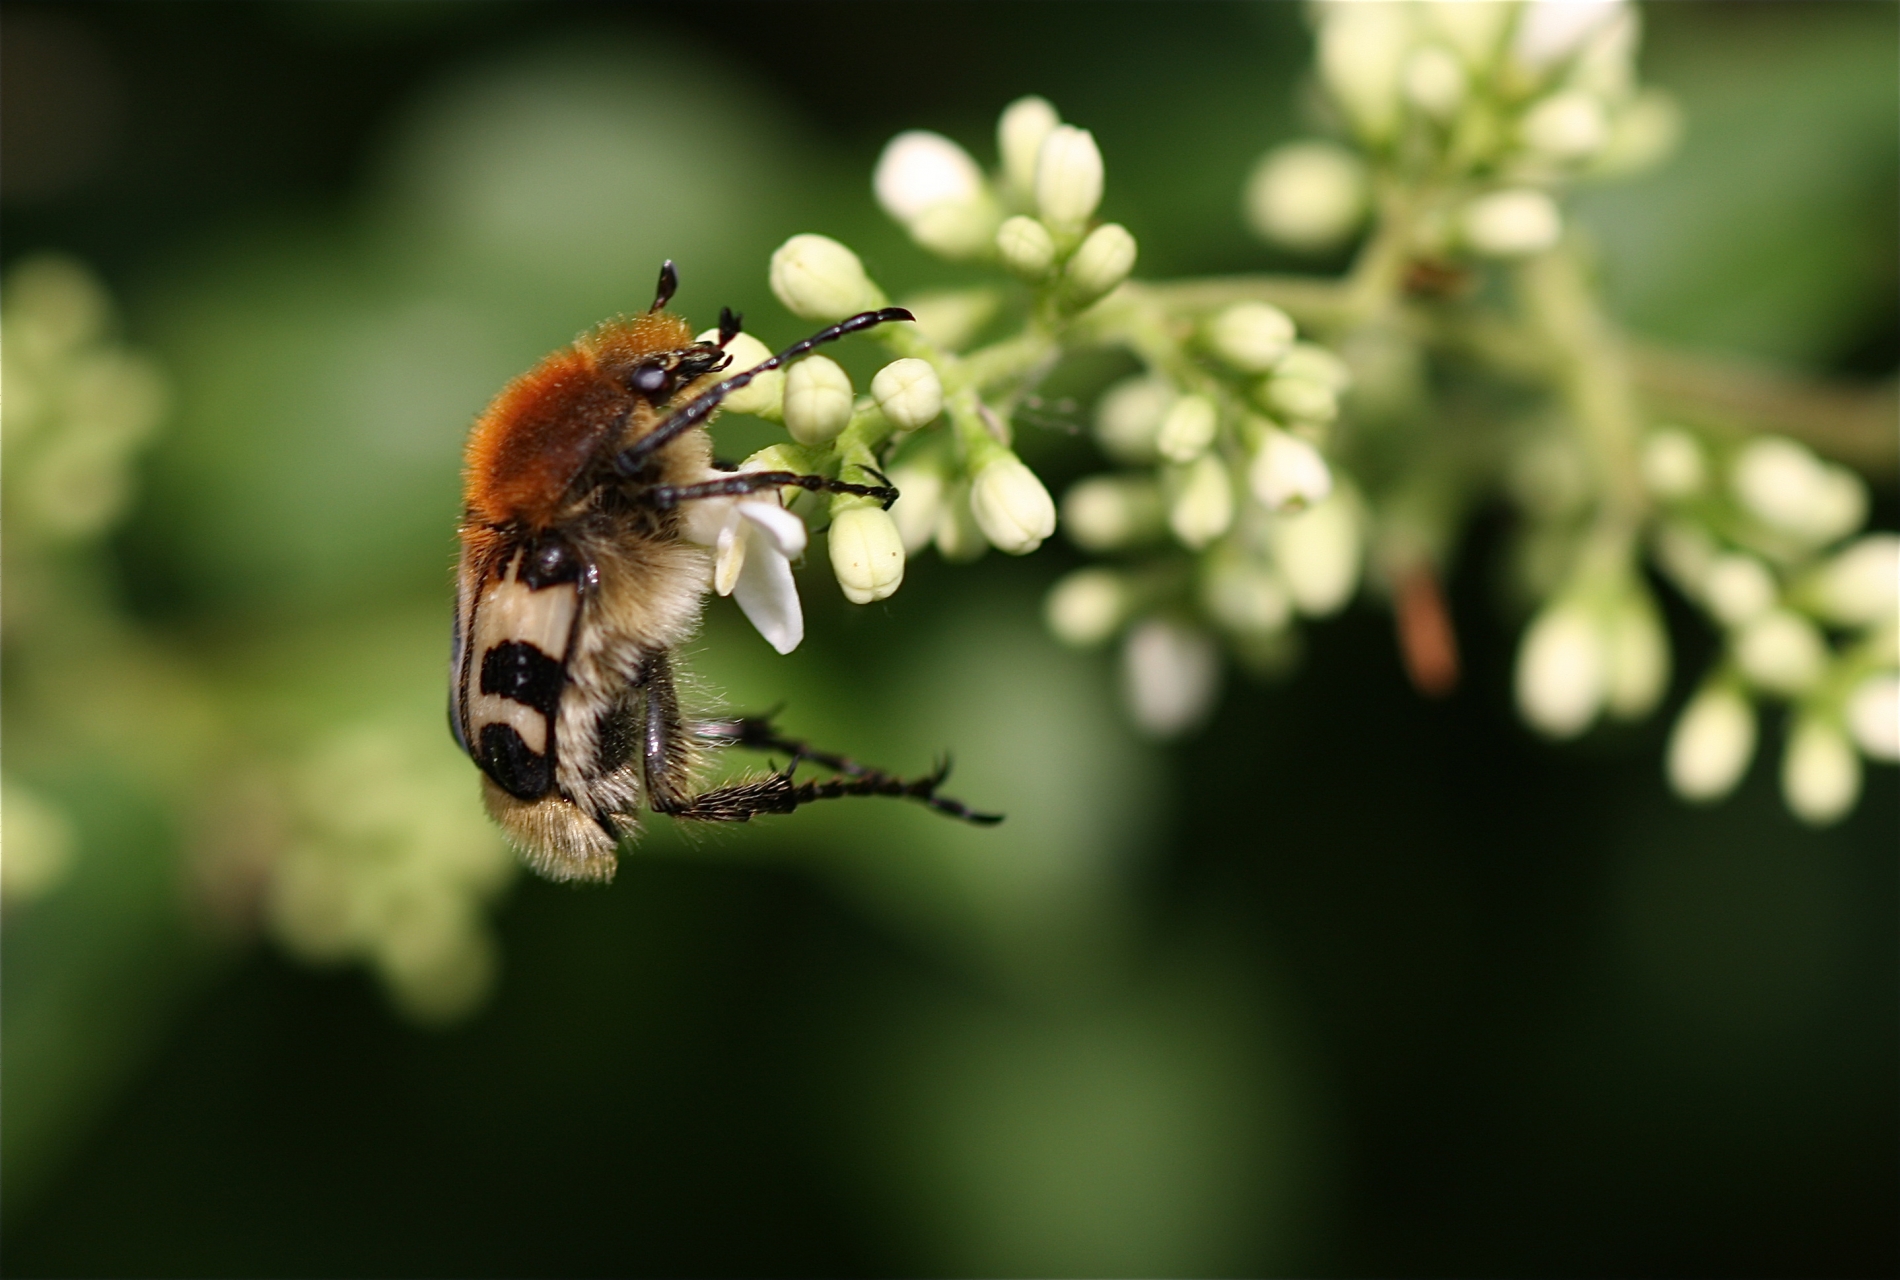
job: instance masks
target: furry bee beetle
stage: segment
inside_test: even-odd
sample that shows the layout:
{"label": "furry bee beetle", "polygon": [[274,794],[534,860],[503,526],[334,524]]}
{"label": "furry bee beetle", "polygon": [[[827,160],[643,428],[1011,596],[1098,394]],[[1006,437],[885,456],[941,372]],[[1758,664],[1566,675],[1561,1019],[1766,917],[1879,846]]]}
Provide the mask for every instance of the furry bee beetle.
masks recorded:
{"label": "furry bee beetle", "polygon": [[[913,797],[946,814],[982,824],[998,820],[936,793],[947,769],[910,781],[781,736],[765,718],[692,719],[682,708],[673,655],[696,630],[710,575],[710,552],[682,537],[682,513],[692,503],[794,487],[894,501],[895,489],[788,472],[714,470],[707,425],[726,395],[819,345],[911,314],[896,307],[851,316],[749,369],[720,379],[741,320],[723,310],[716,341],[695,341],[687,321],[665,310],[678,284],[669,260],[649,311],[604,323],[509,384],[476,421],[467,444],[449,716],[454,739],[481,769],[485,806],[530,867],[555,880],[605,882],[613,877],[619,841],[634,834],[641,806],[680,818],[733,823],[848,794]],[[788,754],[786,769],[695,792],[697,770],[709,750],[731,746]],[[792,773],[804,761],[830,768],[832,778],[798,783]]]}

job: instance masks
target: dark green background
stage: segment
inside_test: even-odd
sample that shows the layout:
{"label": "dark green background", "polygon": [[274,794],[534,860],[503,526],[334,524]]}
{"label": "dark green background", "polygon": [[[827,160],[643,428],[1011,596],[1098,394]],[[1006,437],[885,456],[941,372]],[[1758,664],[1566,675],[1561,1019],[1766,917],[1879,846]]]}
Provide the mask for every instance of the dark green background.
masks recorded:
{"label": "dark green background", "polygon": [[[1508,700],[1515,620],[1498,603],[1508,519],[1493,513],[1476,528],[1451,590],[1470,675],[1448,703],[1421,703],[1401,678],[1385,613],[1365,603],[1309,631],[1305,669],[1284,687],[1235,686],[1210,730],[1175,749],[1112,752],[1099,791],[1157,793],[1124,945],[1077,977],[1012,980],[855,898],[822,870],[843,849],[904,860],[908,819],[844,813],[747,830],[706,859],[669,843],[596,893],[520,881],[500,916],[506,967],[491,1007],[460,1029],[426,1033],[396,1021],[366,975],[301,970],[264,944],[217,960],[126,1072],[126,1085],[43,1183],[8,1200],[0,1260],[9,1274],[1157,1273],[1464,1274],[1891,1274],[1900,1201],[1894,770],[1873,768],[1857,814],[1825,835],[1799,827],[1776,796],[1773,730],[1741,794],[1711,812],[1677,804],[1658,766],[1667,723],[1714,642],[1687,610],[1671,609],[1679,672],[1663,716],[1556,748],[1520,728]],[[298,326],[377,288],[377,253],[427,234],[428,189],[403,197],[423,228],[389,231],[414,104],[486,68],[604,58],[679,93],[649,197],[661,206],[710,144],[690,124],[695,96],[744,101],[776,139],[725,234],[680,261],[690,312],[743,306],[770,340],[797,331],[764,290],[764,257],[787,233],[822,229],[851,242],[895,293],[939,276],[871,206],[867,173],[884,138],[904,126],[947,131],[987,159],[995,110],[1020,92],[1042,92],[1100,138],[1110,166],[1106,212],[1135,230],[1146,276],[1284,266],[1238,226],[1239,177],[1264,146],[1294,135],[1307,41],[1292,5],[7,5],[5,23],[51,23],[96,51],[118,98],[97,171],[63,193],[6,204],[5,256],[59,247],[95,263],[127,303],[129,334],[181,369],[181,425],[152,451],[147,496],[114,545],[127,599],[152,628],[182,644],[265,645],[379,616],[444,613],[453,459],[415,480],[358,478],[349,451],[241,435],[204,352],[248,341],[295,395]],[[1655,7],[1645,69],[1684,102],[1690,139],[1673,169],[1585,200],[1617,306],[1647,333],[1851,377],[1895,368],[1897,12],[1891,4]],[[953,569],[923,558],[887,607],[853,611],[805,578],[812,638],[790,669],[859,692],[846,746],[913,757],[959,739],[951,723],[890,723],[907,687],[945,682],[923,705],[955,704],[957,668],[918,659],[944,636],[968,637],[970,662],[1022,663],[1041,590],[1076,559],[1059,540],[1034,558]],[[648,286],[609,256],[596,280],[492,282],[516,320],[471,376],[487,387]],[[1117,1151],[1187,1207],[1121,1254],[1096,1213],[1142,1214],[1146,1183],[1093,1185],[1084,1152]],[[1085,445],[1053,432],[1027,446],[1054,486],[1092,465]],[[1044,650],[1034,663],[1110,704],[1109,664]],[[1154,1127],[1198,1135],[1199,1171],[1143,1166]],[[1189,1112],[1146,1114],[1127,1079],[1183,1080]],[[1080,1187],[1067,1235],[1037,1235],[1053,1184]],[[8,38],[8,147],[24,104]],[[982,1142],[930,1124],[987,1115]],[[1030,1187],[1011,1233],[1009,1170]],[[715,624],[709,661],[745,637]],[[955,1162],[1015,1142],[999,1165]],[[294,512],[322,534],[278,530]]]}

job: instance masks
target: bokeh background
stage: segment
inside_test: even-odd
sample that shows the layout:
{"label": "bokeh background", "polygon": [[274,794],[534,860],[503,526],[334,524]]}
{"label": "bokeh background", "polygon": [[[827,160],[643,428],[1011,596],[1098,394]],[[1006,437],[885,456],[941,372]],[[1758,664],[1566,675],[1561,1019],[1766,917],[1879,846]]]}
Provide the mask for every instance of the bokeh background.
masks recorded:
{"label": "bokeh background", "polygon": [[[661,257],[679,261],[689,316],[733,305],[772,343],[803,333],[765,288],[765,258],[787,234],[817,229],[851,243],[894,294],[953,280],[875,212],[868,172],[892,132],[933,127],[987,157],[996,110],[1033,91],[1097,134],[1110,166],[1105,213],[1136,232],[1145,276],[1286,267],[1242,231],[1238,185],[1261,149],[1302,132],[1307,32],[1291,4],[7,4],[3,14],[4,252],[11,355],[63,321],[148,355],[149,436],[122,430],[123,501],[82,538],[36,526],[35,470],[8,454],[1,1264],[9,1274],[1890,1274],[1900,1258],[1895,771],[1876,767],[1858,812],[1825,834],[1799,827],[1776,798],[1771,750],[1727,804],[1698,812],[1668,795],[1659,764],[1668,716],[1552,748],[1513,715],[1501,514],[1476,528],[1451,586],[1469,677],[1453,699],[1424,703],[1405,685],[1384,612],[1366,604],[1312,630],[1299,673],[1272,687],[1234,681],[1211,728],[1164,750],[1126,728],[1107,659],[1060,650],[1038,627],[1040,592],[1077,558],[1058,539],[1033,558],[951,567],[922,556],[893,600],[855,609],[817,566],[803,574],[810,639],[782,660],[719,601],[692,660],[710,688],[835,748],[910,771],[954,748],[957,794],[1011,816],[993,832],[870,801],[688,838],[657,822],[610,889],[573,891],[509,873],[441,720],[459,444],[469,419],[504,380],[600,317],[644,304]],[[1689,133],[1672,166],[1583,202],[1617,311],[1643,334],[1858,382],[1892,376],[1900,346],[1900,8],[1887,4],[1661,5],[1648,10],[1644,75],[1679,96]],[[1090,467],[1090,445],[1056,420],[1021,443],[1053,487]],[[1680,670],[1700,670],[1713,642],[1686,610],[1671,617]],[[735,418],[717,430],[734,457],[766,437]],[[1880,476],[1874,524],[1895,524],[1894,477]],[[86,264],[118,308],[109,320],[73,266]],[[1115,369],[1065,373],[1083,401]]]}

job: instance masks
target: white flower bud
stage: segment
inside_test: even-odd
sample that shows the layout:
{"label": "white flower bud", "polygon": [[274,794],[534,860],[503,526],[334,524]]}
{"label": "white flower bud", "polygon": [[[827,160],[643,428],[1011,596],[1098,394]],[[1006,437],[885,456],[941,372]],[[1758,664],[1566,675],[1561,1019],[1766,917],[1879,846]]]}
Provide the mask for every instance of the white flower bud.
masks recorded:
{"label": "white flower bud", "polygon": [[1069,125],[1059,125],[1049,131],[1038,152],[1034,190],[1038,213],[1056,231],[1078,232],[1093,215],[1102,197],[1104,168],[1101,155],[1091,132]]}
{"label": "white flower bud", "polygon": [[1812,623],[1791,611],[1776,609],[1761,615],[1744,626],[1733,641],[1736,661],[1743,673],[1760,688],[1785,696],[1802,693],[1818,682],[1828,658],[1825,641]]}
{"label": "white flower bud", "polygon": [[1063,643],[1080,648],[1093,647],[1109,639],[1125,620],[1129,603],[1127,590],[1119,576],[1109,570],[1087,568],[1071,572],[1055,584],[1045,601],[1044,615],[1049,631]]}
{"label": "white flower bud", "polygon": [[1849,625],[1866,625],[1893,621],[1900,613],[1900,536],[1888,533],[1865,535],[1838,554],[1820,570],[1815,583],[1816,605],[1829,621]]}
{"label": "white flower bud", "polygon": [[1098,227],[1081,243],[1064,268],[1064,282],[1069,303],[1078,308],[1089,305],[1119,286],[1129,276],[1137,256],[1137,245],[1133,236],[1121,224],[1107,223]]}
{"label": "white flower bud", "polygon": [[1624,7],[1624,0],[1531,0],[1520,7],[1511,49],[1519,61],[1533,70],[1541,70],[1579,54],[1598,33],[1618,18]]}
{"label": "white flower bud", "polygon": [[1333,485],[1331,470],[1317,449],[1305,440],[1281,430],[1271,428],[1266,431],[1249,469],[1248,479],[1251,492],[1261,504],[1273,511],[1295,510],[1324,499],[1331,493]]}
{"label": "white flower bud", "polygon": [[1149,619],[1131,631],[1123,649],[1124,690],[1133,719],[1142,730],[1157,737],[1173,737],[1199,725],[1211,710],[1220,684],[1219,654],[1211,638],[1201,632],[1167,620]]}
{"label": "white flower bud", "polygon": [[[12,909],[41,896],[61,884],[71,872],[79,841],[72,820],[57,804],[9,778],[0,784],[0,812],[4,812],[6,855],[0,862],[0,899]],[[67,321],[68,330],[86,322],[84,314],[69,314],[52,318]],[[51,324],[34,337],[42,341],[63,336]],[[92,301],[82,295],[77,300],[83,303]],[[63,284],[56,276],[50,283]]]}
{"label": "white flower bud", "polygon": [[1362,541],[1358,507],[1349,491],[1341,490],[1303,511],[1279,517],[1273,524],[1273,551],[1278,570],[1296,607],[1306,616],[1321,617],[1335,613],[1349,601],[1358,582],[1362,555]]}
{"label": "white flower bud", "polygon": [[1706,465],[1701,446],[1686,432],[1671,427],[1652,431],[1644,441],[1640,457],[1640,467],[1644,481],[1653,494],[1664,499],[1685,497],[1700,491],[1706,482]]}
{"label": "white flower bud", "polygon": [[[792,446],[781,444],[773,444],[759,450],[743,459],[740,467],[740,471],[784,471],[799,473],[805,468],[803,460]],[[790,494],[781,489],[781,495],[787,497],[795,495],[798,491],[793,489]],[[699,539],[708,545],[712,545],[709,540]]]}
{"label": "white flower bud", "polygon": [[1009,554],[1021,555],[1033,551],[1055,530],[1056,514],[1054,502],[1035,473],[1012,454],[1004,454],[983,466],[972,481],[970,508],[981,531],[992,545]]}
{"label": "white flower bud", "polygon": [[1319,34],[1318,62],[1323,82],[1361,136],[1375,144],[1388,139],[1398,121],[1401,69],[1412,40],[1411,15],[1402,4],[1356,3],[1331,6]]}
{"label": "white flower bud", "polygon": [[1516,700],[1525,722],[1548,736],[1561,739],[1579,736],[1595,719],[1607,695],[1609,658],[1597,618],[1584,605],[1565,601],[1547,607],[1530,625],[1520,645],[1515,675]]}
{"label": "white flower bud", "polygon": [[1134,464],[1151,463],[1157,455],[1158,432],[1179,395],[1173,385],[1163,378],[1147,375],[1136,375],[1116,383],[1104,393],[1098,403],[1095,418],[1095,436],[1106,452],[1118,461]]}
{"label": "white flower bud", "polygon": [[1467,78],[1463,65],[1454,53],[1440,45],[1428,45],[1414,51],[1403,64],[1402,87],[1405,98],[1429,116],[1442,122],[1450,120],[1464,103],[1467,91]]}
{"label": "white flower bud", "polygon": [[1160,493],[1152,481],[1144,477],[1122,476],[1095,476],[1078,481],[1065,494],[1061,508],[1061,523],[1069,540],[1082,549],[1097,552],[1117,550],[1153,537],[1159,530],[1164,516]]}
{"label": "white flower bud", "polygon": [[1229,306],[1215,316],[1208,326],[1207,339],[1214,353],[1230,366],[1245,373],[1265,373],[1274,369],[1292,350],[1296,333],[1294,321],[1278,308],[1261,302],[1244,302]]}
{"label": "white flower bud", "polygon": [[1005,267],[1020,277],[1033,282],[1044,278],[1053,267],[1056,255],[1056,245],[1047,227],[1040,220],[1019,214],[1004,221],[996,232],[996,249]]}
{"label": "white flower bud", "polygon": [[808,320],[833,322],[882,305],[883,296],[869,280],[858,257],[843,244],[822,235],[802,234],[791,237],[772,254],[768,279],[774,295],[794,314]]}
{"label": "white flower bud", "polygon": [[1233,522],[1235,507],[1232,482],[1226,467],[1214,456],[1204,455],[1187,467],[1180,477],[1169,511],[1169,525],[1178,540],[1190,549],[1198,550],[1226,532]]}
{"label": "white flower bud", "polygon": [[1569,162],[1585,159],[1602,150],[1610,137],[1610,124],[1602,102],[1592,94],[1573,90],[1554,94],[1527,111],[1519,127],[1520,136],[1528,147],[1554,160]]}
{"label": "white flower bud", "polygon": [[864,604],[889,597],[902,584],[905,562],[905,550],[900,532],[891,514],[875,506],[850,507],[833,515],[828,535],[828,549],[833,570],[847,599],[856,604]]}
{"label": "white flower bud", "polygon": [[918,430],[936,419],[942,409],[943,389],[936,370],[928,361],[917,358],[903,358],[886,365],[871,379],[870,392],[888,421],[901,430]]}
{"label": "white flower bud", "polygon": [[1256,636],[1276,633],[1286,626],[1291,616],[1291,603],[1285,588],[1274,574],[1237,556],[1216,557],[1201,583],[1200,599],[1210,617],[1232,632],[1245,636]]}
{"label": "white flower bud", "polygon": [[1693,594],[1702,591],[1705,579],[1718,554],[1717,546],[1707,532],[1697,525],[1684,521],[1667,521],[1658,528],[1655,535],[1654,552],[1660,567],[1684,591]]}
{"label": "white flower bud", "polygon": [[1857,474],[1843,467],[1830,465],[1826,469],[1823,484],[1816,497],[1809,524],[1803,532],[1816,544],[1826,544],[1859,528],[1866,519],[1868,504],[1867,486]]}
{"label": "white flower bud", "polygon": [[1060,123],[1060,117],[1052,104],[1038,96],[1030,95],[1012,102],[1000,116],[998,126],[998,146],[1005,174],[1012,186],[1025,197],[1032,194],[1035,188],[1039,158],[1045,141]]}
{"label": "white flower bud", "polygon": [[1337,398],[1331,386],[1311,379],[1277,373],[1260,388],[1259,398],[1266,409],[1282,418],[1311,423],[1328,423],[1338,416]]}
{"label": "white flower bud", "polygon": [[1631,96],[1635,79],[1635,58],[1640,38],[1640,24],[1634,7],[1624,3],[1616,13],[1591,36],[1570,69],[1568,80],[1576,88],[1593,93],[1608,102],[1620,102]]}
{"label": "white flower bud", "polygon": [[1796,724],[1786,747],[1782,763],[1781,782],[1784,798],[1793,814],[1811,826],[1827,826],[1837,821],[1853,808],[1861,791],[1862,773],[1860,762],[1848,740],[1836,727],[1818,719],[1805,717]]}
{"label": "white flower bud", "polygon": [[[735,413],[777,417],[782,401],[784,374],[782,369],[773,369],[759,376],[746,386],[727,395],[722,402],[725,409]],[[719,376],[726,377],[749,370],[769,359],[772,353],[763,342],[749,334],[740,333],[726,343],[724,350],[731,359],[731,364]],[[710,330],[699,335],[695,341],[716,344],[719,338],[718,330]]]}
{"label": "white flower bud", "polygon": [[1462,226],[1465,241],[1474,252],[1496,258],[1523,257],[1547,250],[1558,242],[1562,231],[1562,219],[1555,202],[1545,192],[1529,189],[1515,189],[1495,192],[1475,199],[1464,208]]}
{"label": "white flower bud", "polygon": [[1854,689],[1846,704],[1845,715],[1849,730],[1860,749],[1870,758],[1892,762],[1900,761],[1900,674],[1889,672],[1868,677]]}
{"label": "white flower bud", "polygon": [[891,482],[900,495],[890,510],[907,556],[916,554],[929,544],[935,532],[943,505],[947,485],[944,475],[932,466],[900,466],[889,471]]}
{"label": "white flower bud", "polygon": [[1752,708],[1741,695],[1728,688],[1710,688],[1699,693],[1691,700],[1672,730],[1666,757],[1666,772],[1672,788],[1685,799],[1702,802],[1715,801],[1731,792],[1746,771],[1755,749],[1758,725]]}
{"label": "white flower bud", "polygon": [[1603,625],[1608,660],[1605,702],[1608,713],[1621,720],[1635,720],[1650,713],[1666,690],[1670,667],[1670,652],[1667,634],[1654,605],[1645,592],[1633,592],[1615,606]]}
{"label": "white flower bud", "polygon": [[1852,472],[1822,462],[1805,447],[1787,438],[1769,436],[1752,440],[1736,457],[1731,479],[1736,496],[1751,513],[1767,525],[1812,543],[1823,544],[1854,530],[1864,520],[1867,502],[1865,487]]}
{"label": "white flower bud", "polygon": [[985,194],[981,199],[967,203],[942,203],[924,210],[906,225],[912,239],[922,247],[940,256],[954,260],[973,258],[986,253],[993,245],[1000,214],[993,201]]}
{"label": "white flower bud", "polygon": [[1325,348],[1309,343],[1295,343],[1284,358],[1273,368],[1276,376],[1305,379],[1325,386],[1337,395],[1345,392],[1352,383],[1351,373],[1344,360]]}
{"label": "white flower bud", "polygon": [[873,184],[877,201],[894,220],[907,226],[925,211],[943,204],[978,204],[986,198],[984,176],[974,160],[955,142],[935,132],[912,130],[898,134],[884,147],[874,171]]}
{"label": "white flower bud", "polygon": [[806,445],[823,444],[837,437],[849,422],[854,408],[854,393],[848,374],[837,363],[822,355],[809,355],[794,364],[786,372],[783,396],[783,415],[786,427],[795,440]]}
{"label": "white flower bud", "polygon": [[1218,412],[1214,403],[1207,397],[1195,394],[1178,398],[1162,423],[1154,445],[1162,457],[1181,463],[1191,462],[1205,452],[1216,438],[1218,427]]}
{"label": "white flower bud", "polygon": [[1263,157],[1251,172],[1244,191],[1243,206],[1247,226],[1264,239],[1300,252],[1321,252],[1341,244],[1359,228],[1367,212],[1369,183],[1364,163],[1351,151],[1328,142],[1299,142],[1278,147]]}
{"label": "white flower bud", "polygon": [[1727,553],[1719,556],[1711,563],[1702,582],[1703,598],[1717,619],[1730,626],[1737,626],[1765,612],[1775,604],[1778,592],[1773,578],[1768,569],[1757,558],[1739,553]]}
{"label": "white flower bud", "polygon": [[1468,0],[1426,0],[1421,13],[1440,36],[1448,41],[1466,63],[1481,67],[1491,62],[1497,53],[1506,27],[1515,15],[1515,5],[1495,3],[1472,3]]}

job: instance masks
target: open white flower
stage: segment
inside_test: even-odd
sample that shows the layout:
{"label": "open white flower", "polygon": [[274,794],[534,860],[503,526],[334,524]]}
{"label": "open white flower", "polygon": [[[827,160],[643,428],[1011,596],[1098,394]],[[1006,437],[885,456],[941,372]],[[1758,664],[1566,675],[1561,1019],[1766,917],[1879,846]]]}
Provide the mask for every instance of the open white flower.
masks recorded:
{"label": "open white flower", "polygon": [[[734,497],[702,499],[686,506],[683,527],[686,538],[715,550],[713,585],[719,596],[732,596],[761,635],[781,654],[789,654],[803,639],[802,611],[790,565],[790,560],[804,552],[808,535],[802,519],[784,508],[776,490]],[[724,478],[730,473],[708,472],[707,480]]]}

